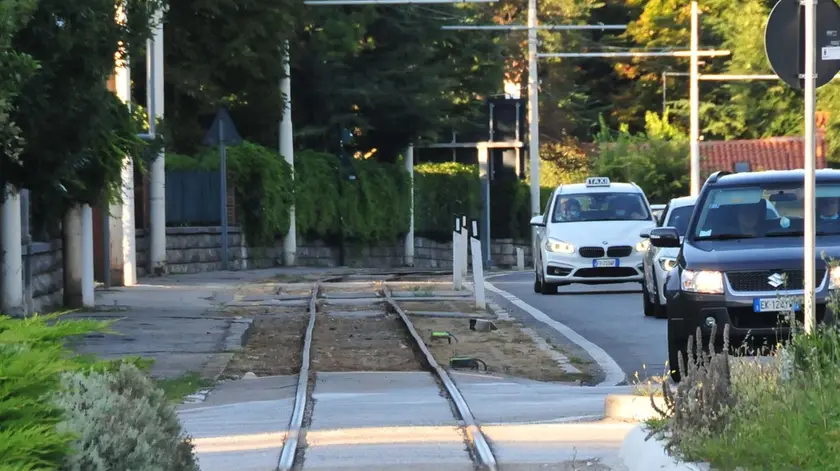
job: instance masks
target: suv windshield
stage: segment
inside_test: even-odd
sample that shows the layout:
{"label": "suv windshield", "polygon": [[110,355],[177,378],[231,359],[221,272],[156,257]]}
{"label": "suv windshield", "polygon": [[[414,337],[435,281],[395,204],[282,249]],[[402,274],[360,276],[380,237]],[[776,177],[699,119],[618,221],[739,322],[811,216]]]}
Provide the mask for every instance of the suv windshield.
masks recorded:
{"label": "suv windshield", "polygon": [[688,225],[694,206],[686,206],[672,209],[667,222],[665,226],[673,227],[676,228],[680,236],[685,236],[688,228]]}
{"label": "suv windshield", "polygon": [[[804,192],[801,184],[774,184],[769,182],[765,185],[712,189],[703,202],[703,207],[693,233],[695,240],[707,240],[738,239],[764,237],[794,237],[803,236]],[[840,202],[840,184],[818,184],[816,188],[816,227],[817,235],[840,235],[840,215],[838,215],[838,202]]]}
{"label": "suv windshield", "polygon": [[551,223],[590,221],[645,220],[651,219],[647,204],[639,193],[583,193],[581,194],[562,194],[557,196]]}

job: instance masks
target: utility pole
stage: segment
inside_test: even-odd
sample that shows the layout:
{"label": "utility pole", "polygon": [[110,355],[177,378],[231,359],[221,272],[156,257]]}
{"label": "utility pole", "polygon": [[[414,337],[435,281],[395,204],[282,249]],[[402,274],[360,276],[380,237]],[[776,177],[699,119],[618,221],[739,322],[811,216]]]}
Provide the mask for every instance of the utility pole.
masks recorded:
{"label": "utility pole", "polygon": [[697,0],[691,2],[691,41],[690,48],[691,52],[690,61],[690,160],[690,192],[691,196],[697,196],[700,188],[700,161],[699,138],[700,131],[699,126],[699,58],[698,54],[699,44],[699,14]]}
{"label": "utility pole", "polygon": [[[292,172],[294,192],[294,183],[297,179],[294,173],[294,161],[293,128],[291,100],[290,51],[288,40],[284,45],[283,59],[284,63],[284,75],[280,81],[280,89],[285,106],[279,126],[279,154],[284,157]],[[284,265],[291,266],[295,265],[296,251],[296,216],[294,203],[290,208],[290,224],[289,229],[283,240]]]}
{"label": "utility pole", "polygon": [[[528,66],[529,70],[528,79],[528,112],[529,134],[529,145],[528,152],[530,164],[530,191],[531,213],[532,217],[540,214],[540,165],[539,152],[540,148],[539,131],[539,105],[538,90],[539,84],[537,64],[537,4],[536,0],[529,0],[528,7]],[[535,228],[531,226],[532,244],[536,236]]]}

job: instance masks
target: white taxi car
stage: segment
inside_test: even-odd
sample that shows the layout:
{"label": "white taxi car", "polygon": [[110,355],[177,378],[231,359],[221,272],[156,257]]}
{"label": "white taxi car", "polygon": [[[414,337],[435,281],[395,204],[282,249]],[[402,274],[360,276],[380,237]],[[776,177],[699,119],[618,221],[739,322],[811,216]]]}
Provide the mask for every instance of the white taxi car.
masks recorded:
{"label": "white taxi car", "polygon": [[640,237],[640,233],[655,226],[655,220],[650,209],[650,205],[642,189],[633,183],[613,183],[606,177],[589,177],[584,184],[562,185],[555,190],[547,203],[544,214],[531,219],[531,225],[537,227],[534,251],[535,280],[534,285],[535,292],[545,294],[555,294],[558,286],[573,283],[596,284],[631,282],[641,282],[643,278],[642,258],[650,242]]}
{"label": "white taxi car", "polygon": [[[667,276],[671,269],[675,266],[679,248],[658,248],[651,245],[647,250],[644,257],[644,280],[642,284],[643,302],[643,311],[645,316],[661,318],[665,316],[665,304],[664,287]],[[696,202],[696,197],[688,196],[673,199],[667,204],[657,222],[656,227],[675,227],[683,238]],[[645,239],[649,238],[650,229],[641,231],[640,236]]]}

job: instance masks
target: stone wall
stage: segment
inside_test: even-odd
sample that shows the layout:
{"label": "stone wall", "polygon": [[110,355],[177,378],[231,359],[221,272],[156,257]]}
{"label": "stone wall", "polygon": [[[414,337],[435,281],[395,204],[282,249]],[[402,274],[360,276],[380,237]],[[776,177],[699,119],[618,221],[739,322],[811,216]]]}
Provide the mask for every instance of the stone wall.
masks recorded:
{"label": "stone wall", "polygon": [[32,302],[31,307],[31,313],[46,313],[63,305],[63,257],[61,241],[57,240],[52,242],[33,242],[30,247],[30,256],[26,256],[26,247],[24,247],[23,264],[25,271],[28,263],[30,274],[30,283],[28,287],[26,277],[24,281],[24,290],[30,289]]}
{"label": "stone wall", "polygon": [[[222,266],[220,227],[173,227],[167,229],[167,258],[169,273],[194,273],[206,271],[220,270]],[[245,247],[240,228],[231,228],[229,239],[229,268],[235,270],[283,266],[282,241],[278,239],[274,247]],[[345,266],[364,268],[388,268],[404,266],[404,241],[372,245],[347,244],[344,252]],[[340,267],[341,253],[339,247],[328,245],[320,241],[303,241],[299,237],[295,264],[301,266]],[[416,236],[414,266],[418,268],[451,269],[451,242],[442,243]],[[516,262],[515,247],[524,249],[526,267],[531,264],[530,242],[499,239],[492,242],[491,255],[494,265],[502,267],[513,267]],[[143,230],[137,230],[137,254],[138,276],[146,274],[148,241]]]}

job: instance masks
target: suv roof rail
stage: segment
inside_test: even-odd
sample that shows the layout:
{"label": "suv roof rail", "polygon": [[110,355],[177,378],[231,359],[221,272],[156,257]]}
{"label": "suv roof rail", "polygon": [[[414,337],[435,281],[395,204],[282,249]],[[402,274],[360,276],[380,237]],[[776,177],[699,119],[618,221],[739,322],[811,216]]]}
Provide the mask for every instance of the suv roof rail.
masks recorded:
{"label": "suv roof rail", "polygon": [[712,183],[713,183],[717,182],[719,178],[728,175],[732,174],[732,172],[723,170],[714,173],[708,177],[707,182]]}

